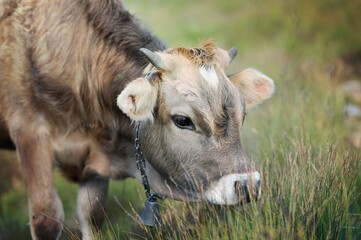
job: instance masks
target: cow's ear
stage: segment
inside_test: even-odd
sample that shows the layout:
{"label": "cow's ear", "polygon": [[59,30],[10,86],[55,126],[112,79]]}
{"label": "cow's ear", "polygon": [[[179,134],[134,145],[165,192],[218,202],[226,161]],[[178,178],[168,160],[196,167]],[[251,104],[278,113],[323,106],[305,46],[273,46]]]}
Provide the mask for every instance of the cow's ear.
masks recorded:
{"label": "cow's ear", "polygon": [[251,68],[249,68],[242,71],[229,76],[229,78],[235,85],[240,92],[245,101],[247,109],[249,109],[255,106],[265,100],[271,97],[274,92],[275,88],[273,80],[267,76],[256,70]]}
{"label": "cow's ear", "polygon": [[149,121],[147,120],[153,121],[154,117],[153,116],[153,110],[156,104],[157,96],[157,90],[156,86],[152,85],[147,79],[143,78],[137,78],[128,84],[125,88],[119,95],[117,98],[117,104],[120,109],[130,118],[135,121]]}

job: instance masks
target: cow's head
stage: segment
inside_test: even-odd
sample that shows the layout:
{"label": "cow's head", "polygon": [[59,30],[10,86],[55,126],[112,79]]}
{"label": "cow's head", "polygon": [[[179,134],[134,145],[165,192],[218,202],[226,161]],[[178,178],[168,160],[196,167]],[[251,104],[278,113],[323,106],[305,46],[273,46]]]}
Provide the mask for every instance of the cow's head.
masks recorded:
{"label": "cow's head", "polygon": [[260,195],[260,174],[252,168],[251,164],[243,152],[240,140],[240,129],[245,118],[246,111],[271,96],[274,91],[274,83],[270,78],[253,69],[247,69],[229,76],[226,75],[225,70],[237,52],[233,49],[228,52],[209,43],[200,48],[181,48],[169,49],[164,52],[152,52],[146,49],[141,50],[152,64],[146,70],[146,75],[131,82],[127,86],[118,97],[117,103],[121,110],[133,120],[142,122],[141,137],[144,155],[149,163],[147,167],[149,182],[155,192],[178,199],[197,201],[206,201],[217,204],[234,204],[247,201],[251,198],[259,199]]}

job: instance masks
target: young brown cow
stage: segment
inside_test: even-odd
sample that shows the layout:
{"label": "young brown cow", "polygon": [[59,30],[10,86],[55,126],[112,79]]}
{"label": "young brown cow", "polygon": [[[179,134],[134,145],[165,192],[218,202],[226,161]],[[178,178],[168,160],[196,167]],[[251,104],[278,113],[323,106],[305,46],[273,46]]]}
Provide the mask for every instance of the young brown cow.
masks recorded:
{"label": "young brown cow", "polygon": [[126,11],[119,0],[0,0],[0,110],[3,123],[0,129],[6,128],[16,148],[28,194],[31,234],[34,239],[58,239],[61,233],[64,215],[61,202],[54,185],[53,167],[58,166],[69,179],[80,183],[78,195],[78,213],[84,240],[91,237],[89,227],[93,224],[99,227],[104,219],[102,208],[106,202],[109,179],[142,178],[135,165],[133,144],[135,136],[132,121],[141,122],[141,141],[147,162],[147,174],[152,189],[159,194],[181,200],[194,201],[206,201],[216,204],[235,204],[246,201],[251,197],[258,199],[260,195],[260,174],[252,168],[241,147],[239,132],[246,110],[270,97],[274,90],[273,80],[253,69],[247,69],[231,76],[225,75],[225,69],[235,55],[234,49],[228,52],[209,43],[199,48],[178,48],[168,49],[155,37],[142,27],[135,18]]}

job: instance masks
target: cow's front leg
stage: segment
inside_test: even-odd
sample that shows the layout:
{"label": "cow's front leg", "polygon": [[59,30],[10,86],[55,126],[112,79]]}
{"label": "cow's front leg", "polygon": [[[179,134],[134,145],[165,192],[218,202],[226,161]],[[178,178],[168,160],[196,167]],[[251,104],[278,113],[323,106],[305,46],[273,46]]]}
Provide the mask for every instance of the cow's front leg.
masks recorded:
{"label": "cow's front leg", "polygon": [[26,129],[17,129],[11,133],[15,144],[16,144],[17,152],[20,163],[23,176],[27,189],[29,209],[29,216],[31,228],[31,234],[33,239],[59,239],[62,229],[62,223],[64,219],[64,214],[61,201],[60,200],[54,185],[53,174],[53,166],[52,162],[53,156],[52,149],[50,143],[50,136],[44,128],[40,127],[29,127]]}
{"label": "cow's front leg", "polygon": [[77,204],[77,212],[79,219],[82,235],[82,239],[94,239],[93,233],[99,231],[104,220],[105,216],[105,212],[107,196],[108,192],[109,178],[105,176],[95,172],[91,171],[90,173],[86,173],[85,177],[82,182],[78,191]]}

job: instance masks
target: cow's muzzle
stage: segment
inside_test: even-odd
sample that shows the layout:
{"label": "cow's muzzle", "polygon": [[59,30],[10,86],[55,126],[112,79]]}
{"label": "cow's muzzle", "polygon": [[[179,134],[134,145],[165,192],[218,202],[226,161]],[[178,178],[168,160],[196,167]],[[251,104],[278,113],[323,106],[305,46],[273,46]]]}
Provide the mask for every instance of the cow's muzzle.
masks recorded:
{"label": "cow's muzzle", "polygon": [[220,179],[211,183],[209,187],[205,193],[205,197],[208,202],[215,204],[226,205],[230,205],[242,203],[247,203],[253,200],[258,200],[261,195],[261,181],[260,174],[256,171],[248,173],[240,174],[232,174],[221,177]]}

